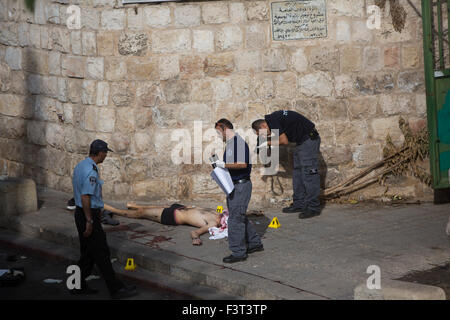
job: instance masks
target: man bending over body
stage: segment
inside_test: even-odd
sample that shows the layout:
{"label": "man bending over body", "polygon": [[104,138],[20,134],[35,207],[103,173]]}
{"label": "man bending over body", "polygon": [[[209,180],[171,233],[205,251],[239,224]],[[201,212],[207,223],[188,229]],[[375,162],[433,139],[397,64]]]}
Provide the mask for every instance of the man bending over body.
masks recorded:
{"label": "man bending over body", "polygon": [[132,203],[127,203],[128,210],[123,210],[112,207],[104,203],[104,209],[108,210],[119,215],[130,218],[142,219],[146,219],[166,225],[190,225],[198,228],[197,230],[191,231],[192,245],[201,245],[202,243],[200,236],[208,231],[209,228],[214,227],[220,227],[222,215],[211,209],[193,207],[189,207],[174,203],[168,209],[163,206],[143,206]]}

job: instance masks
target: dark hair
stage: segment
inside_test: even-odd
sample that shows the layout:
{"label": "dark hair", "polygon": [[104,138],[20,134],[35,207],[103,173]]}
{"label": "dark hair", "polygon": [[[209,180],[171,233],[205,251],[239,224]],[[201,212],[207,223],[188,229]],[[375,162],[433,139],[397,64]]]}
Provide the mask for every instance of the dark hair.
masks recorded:
{"label": "dark hair", "polygon": [[92,148],[89,152],[89,156],[96,156],[101,152],[98,150],[92,150]]}
{"label": "dark hair", "polygon": [[224,126],[230,129],[233,129],[233,124],[228,120],[224,118],[222,119],[221,119],[215,123],[215,127],[220,126],[223,130],[224,128]]}
{"label": "dark hair", "polygon": [[264,124],[265,120],[263,119],[259,119],[255,121],[252,124],[252,129],[256,131],[260,129],[263,122]]}

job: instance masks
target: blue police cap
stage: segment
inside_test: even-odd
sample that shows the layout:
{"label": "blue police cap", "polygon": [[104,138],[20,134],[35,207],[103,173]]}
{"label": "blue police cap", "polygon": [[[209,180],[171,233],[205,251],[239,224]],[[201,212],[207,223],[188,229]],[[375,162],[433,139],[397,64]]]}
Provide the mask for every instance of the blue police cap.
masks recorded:
{"label": "blue police cap", "polygon": [[99,139],[97,139],[93,141],[90,146],[90,153],[95,153],[101,151],[105,151],[105,152],[109,151],[113,152],[114,151],[108,148],[108,144],[104,141]]}

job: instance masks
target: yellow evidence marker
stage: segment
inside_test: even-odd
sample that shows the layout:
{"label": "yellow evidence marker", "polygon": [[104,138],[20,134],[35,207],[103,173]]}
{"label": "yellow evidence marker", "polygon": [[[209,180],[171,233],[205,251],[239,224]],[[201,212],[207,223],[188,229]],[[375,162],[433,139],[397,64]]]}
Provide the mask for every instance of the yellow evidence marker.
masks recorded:
{"label": "yellow evidence marker", "polygon": [[132,271],[134,271],[136,267],[136,265],[133,258],[128,258],[127,261],[125,268],[125,270]]}
{"label": "yellow evidence marker", "polygon": [[281,225],[277,217],[274,217],[268,227],[271,228],[276,229],[280,227],[281,227]]}
{"label": "yellow evidence marker", "polygon": [[216,209],[217,212],[219,213],[223,213],[223,207],[222,206],[218,206]]}

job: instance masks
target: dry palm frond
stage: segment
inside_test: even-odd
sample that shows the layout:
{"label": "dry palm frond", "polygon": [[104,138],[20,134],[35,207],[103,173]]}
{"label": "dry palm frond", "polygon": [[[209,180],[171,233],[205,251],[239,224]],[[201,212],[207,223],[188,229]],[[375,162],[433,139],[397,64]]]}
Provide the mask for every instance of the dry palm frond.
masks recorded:
{"label": "dry palm frond", "polygon": [[[397,176],[401,176],[409,173],[423,183],[429,186],[431,185],[431,176],[423,169],[417,163],[426,159],[429,155],[429,147],[428,132],[426,128],[421,129],[418,133],[413,133],[407,121],[400,117],[399,122],[399,126],[404,136],[405,140],[401,147],[396,147],[388,134],[386,138],[386,144],[383,150],[383,160],[376,163],[365,170],[334,187],[329,188],[325,190],[323,196],[326,198],[336,198],[354,192],[377,182],[384,186],[385,181],[389,175]],[[363,180],[363,178],[373,171],[378,169],[382,170],[375,174],[375,177]]]}

